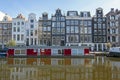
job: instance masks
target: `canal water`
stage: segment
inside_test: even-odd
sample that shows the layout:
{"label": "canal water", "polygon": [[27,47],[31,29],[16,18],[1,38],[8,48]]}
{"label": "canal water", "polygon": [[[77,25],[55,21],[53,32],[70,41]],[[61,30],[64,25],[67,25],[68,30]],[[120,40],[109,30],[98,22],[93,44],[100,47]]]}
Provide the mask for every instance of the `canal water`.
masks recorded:
{"label": "canal water", "polygon": [[0,80],[120,80],[120,58],[116,58],[100,57],[95,57],[94,59],[88,58],[6,58],[0,59]]}

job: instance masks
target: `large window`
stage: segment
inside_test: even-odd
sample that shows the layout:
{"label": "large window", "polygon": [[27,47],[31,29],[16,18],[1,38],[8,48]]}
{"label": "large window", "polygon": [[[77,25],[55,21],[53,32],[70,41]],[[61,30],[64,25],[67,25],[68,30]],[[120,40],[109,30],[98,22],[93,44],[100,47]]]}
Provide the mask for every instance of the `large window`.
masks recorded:
{"label": "large window", "polygon": [[30,25],[30,28],[34,28],[34,25]]}
{"label": "large window", "polygon": [[52,22],[52,27],[56,27],[56,22]]}
{"label": "large window", "polygon": [[47,31],[47,27],[43,27],[43,31]]}
{"label": "large window", "polygon": [[67,35],[67,42],[79,42],[79,36],[77,35]]}
{"label": "large window", "polygon": [[16,35],[14,33],[13,38],[15,41],[16,39]]}
{"label": "large window", "polygon": [[33,31],[32,29],[30,33],[31,35],[32,37],[33,35]]}
{"label": "large window", "polygon": [[66,31],[68,33],[70,33],[70,26],[65,27],[67,28]]}
{"label": "large window", "polygon": [[51,31],[51,27],[47,27],[47,30],[50,31]]}
{"label": "large window", "polygon": [[57,29],[56,28],[52,28],[52,33],[55,34],[57,33]]}
{"label": "large window", "polygon": [[101,24],[98,24],[98,28],[101,29],[102,29],[102,28]]}
{"label": "large window", "polygon": [[20,39],[20,35],[18,33],[17,37],[17,41],[21,40]]}
{"label": "large window", "polygon": [[106,27],[104,23],[103,25],[103,29],[107,28]]}
{"label": "large window", "polygon": [[56,17],[52,17],[52,21],[56,21]]}
{"label": "large window", "polygon": [[16,27],[13,27],[13,31],[16,32]]}
{"label": "large window", "polygon": [[79,31],[78,26],[75,26],[75,33],[79,33]]}
{"label": "large window", "polygon": [[65,22],[61,22],[61,27],[65,27]]}
{"label": "large window", "polygon": [[71,33],[74,33],[74,26],[71,26]]}
{"label": "large window", "polygon": [[88,34],[91,34],[92,32],[92,31],[91,27],[88,27]]}
{"label": "large window", "polygon": [[75,19],[75,25],[78,25],[79,24],[77,19],[76,21]]}
{"label": "large window", "polygon": [[20,22],[17,22],[17,25],[20,25]]}
{"label": "large window", "polygon": [[116,37],[114,36],[112,36],[112,42],[116,42]]}
{"label": "large window", "polygon": [[87,26],[87,21],[84,21],[84,26]]}
{"label": "large window", "polygon": [[26,35],[29,36],[29,30],[26,30],[27,34],[26,32]]}
{"label": "large window", "polygon": [[22,25],[24,25],[24,22],[21,22]]}
{"label": "large window", "polygon": [[61,21],[65,21],[65,17],[61,17]]}
{"label": "large window", "polygon": [[20,27],[17,27],[17,32],[20,32]]}
{"label": "large window", "polygon": [[70,20],[67,20],[66,23],[68,25],[70,25]]}
{"label": "large window", "polygon": [[35,30],[35,36],[37,36],[37,30]]}
{"label": "large window", "polygon": [[65,28],[61,28],[61,34],[65,34]]}
{"label": "large window", "polygon": [[24,39],[24,35],[22,33],[21,37],[21,41],[25,40]]}
{"label": "large window", "polygon": [[92,24],[92,22],[90,21],[88,21],[88,26],[91,26]]}

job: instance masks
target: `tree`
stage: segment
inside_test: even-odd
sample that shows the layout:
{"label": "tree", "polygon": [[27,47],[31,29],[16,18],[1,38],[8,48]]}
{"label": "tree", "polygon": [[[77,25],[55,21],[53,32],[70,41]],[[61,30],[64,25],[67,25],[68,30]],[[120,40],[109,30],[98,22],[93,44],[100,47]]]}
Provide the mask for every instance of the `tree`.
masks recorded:
{"label": "tree", "polygon": [[108,42],[107,44],[106,42],[107,50],[109,50],[111,46],[112,46],[110,42]]}
{"label": "tree", "polygon": [[8,47],[12,47],[16,46],[16,42],[14,40],[10,40],[7,44]]}

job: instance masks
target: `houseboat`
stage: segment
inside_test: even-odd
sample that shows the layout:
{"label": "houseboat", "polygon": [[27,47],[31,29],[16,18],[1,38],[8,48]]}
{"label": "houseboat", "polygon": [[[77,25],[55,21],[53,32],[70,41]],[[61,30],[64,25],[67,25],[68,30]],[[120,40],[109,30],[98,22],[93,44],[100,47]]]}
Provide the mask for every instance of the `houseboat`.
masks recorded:
{"label": "houseboat", "polygon": [[89,53],[89,47],[85,46],[31,46],[25,47],[27,46],[23,47],[10,47],[7,52],[7,57],[19,57],[24,56],[22,57],[36,56],[34,57],[43,56],[79,56],[88,55]]}
{"label": "houseboat", "polygon": [[111,48],[110,48],[109,52],[109,56],[113,56],[120,57],[120,47],[113,47]]}

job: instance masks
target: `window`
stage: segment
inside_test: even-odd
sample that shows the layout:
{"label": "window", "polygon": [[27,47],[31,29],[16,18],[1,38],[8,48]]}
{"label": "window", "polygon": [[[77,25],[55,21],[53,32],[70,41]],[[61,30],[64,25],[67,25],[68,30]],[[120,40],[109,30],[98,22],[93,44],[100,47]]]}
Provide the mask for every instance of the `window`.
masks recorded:
{"label": "window", "polygon": [[92,24],[92,22],[90,21],[88,21],[88,26],[91,26]]}
{"label": "window", "polygon": [[92,30],[90,26],[88,29],[88,34],[91,34],[92,32]]}
{"label": "window", "polygon": [[98,18],[98,22],[101,22],[103,20],[100,18]]}
{"label": "window", "polygon": [[18,27],[17,30],[17,32],[20,32],[20,27]]}
{"label": "window", "polygon": [[34,28],[34,25],[30,25],[30,28]]}
{"label": "window", "polygon": [[16,25],[15,21],[14,24],[15,25]]}
{"label": "window", "polygon": [[107,28],[106,27],[104,23],[103,25],[103,29]]}
{"label": "window", "polygon": [[97,35],[97,30],[94,30],[94,35]]}
{"label": "window", "polygon": [[29,21],[32,23],[34,23],[34,20],[32,19]]}
{"label": "window", "polygon": [[60,27],[60,22],[57,22],[57,27]]}
{"label": "window", "polygon": [[56,28],[57,30],[57,34],[60,34],[61,30],[60,32],[60,28]]}
{"label": "window", "polygon": [[65,21],[65,17],[61,17],[61,21]]}
{"label": "window", "polygon": [[118,21],[116,21],[116,27],[120,26],[119,25]]}
{"label": "window", "polygon": [[21,40],[20,39],[20,35],[18,33],[17,37],[17,41]]}
{"label": "window", "polygon": [[47,27],[48,31],[51,31],[51,27]]}
{"label": "window", "polygon": [[37,42],[37,38],[35,38],[35,41],[34,43],[36,46]]}
{"label": "window", "polygon": [[78,25],[78,20],[75,20],[75,25]]}
{"label": "window", "polygon": [[16,27],[13,27],[13,31],[16,32]]}
{"label": "window", "polygon": [[52,25],[52,27],[56,27],[56,22],[53,22]]}
{"label": "window", "polygon": [[94,42],[95,42],[99,41],[97,40],[97,36],[94,37]]}
{"label": "window", "polygon": [[84,21],[84,26],[87,26],[87,21]]}
{"label": "window", "polygon": [[67,20],[66,23],[66,25],[70,25],[70,20]]}
{"label": "window", "polygon": [[97,29],[97,24],[94,24],[94,29]]}
{"label": "window", "polygon": [[33,38],[31,38],[31,45],[33,45]]}
{"label": "window", "polygon": [[65,22],[61,22],[61,27],[65,27]]}
{"label": "window", "polygon": [[101,29],[102,29],[102,28],[101,24],[98,24],[98,28]]}
{"label": "window", "polygon": [[29,36],[29,30],[26,30],[27,34],[25,35]]}
{"label": "window", "polygon": [[71,26],[71,33],[74,33],[74,26]]}
{"label": "window", "polygon": [[83,21],[80,21],[80,25],[84,26],[83,25]]}
{"label": "window", "polygon": [[32,29],[30,34],[31,34],[32,37],[33,35],[33,31]]}
{"label": "window", "polygon": [[52,33],[55,34],[57,33],[56,30],[57,32],[56,28],[52,28]]}
{"label": "window", "polygon": [[43,27],[43,31],[47,31],[47,28],[45,27]]}
{"label": "window", "polygon": [[24,39],[24,35],[22,33],[21,37],[21,41],[25,40]]}
{"label": "window", "polygon": [[37,36],[37,30],[35,30],[35,36]]}
{"label": "window", "polygon": [[56,21],[56,17],[52,17],[52,21]]}
{"label": "window", "polygon": [[103,18],[103,22],[104,21],[107,19]]}
{"label": "window", "polygon": [[88,30],[86,26],[84,29],[84,33],[87,34],[87,30]]}
{"label": "window", "polygon": [[13,38],[15,41],[16,39],[16,35],[14,33]]}
{"label": "window", "polygon": [[112,33],[116,33],[116,30],[114,29],[112,29]]}
{"label": "window", "polygon": [[70,33],[70,26],[65,27],[67,28],[66,31],[68,33]]}
{"label": "window", "polygon": [[65,28],[61,28],[61,34],[65,34]]}
{"label": "window", "polygon": [[78,26],[75,26],[75,33],[79,33],[79,31]]}
{"label": "window", "polygon": [[116,42],[116,40],[115,36],[112,36],[112,42]]}
{"label": "window", "polygon": [[106,30],[103,30],[103,35],[107,34],[106,33]]}
{"label": "window", "polygon": [[71,25],[74,25],[74,20],[71,20]]}
{"label": "window", "polygon": [[102,35],[102,30],[98,30],[98,35]]}
{"label": "window", "polygon": [[17,22],[17,25],[20,25],[20,22]]}
{"label": "window", "polygon": [[96,17],[95,19],[94,17],[94,21],[97,21]]}
{"label": "window", "polygon": [[23,25],[24,25],[24,22],[20,23]]}

